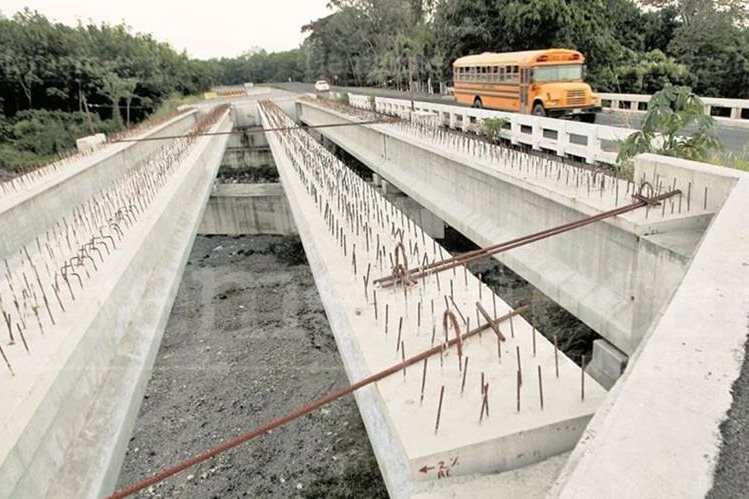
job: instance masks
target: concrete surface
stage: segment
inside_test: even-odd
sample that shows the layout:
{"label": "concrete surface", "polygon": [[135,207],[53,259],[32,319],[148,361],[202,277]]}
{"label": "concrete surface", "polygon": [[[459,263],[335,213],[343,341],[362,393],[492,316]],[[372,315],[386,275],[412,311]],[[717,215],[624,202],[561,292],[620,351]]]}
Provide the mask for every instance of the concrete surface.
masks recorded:
{"label": "concrete surface", "polygon": [[[667,307],[630,361],[630,366],[593,419],[555,486],[552,497],[607,497],[615,486],[618,498],[704,497],[711,489],[721,444],[721,426],[732,404],[732,385],[739,376],[744,358],[749,308],[749,236],[746,224],[746,214],[749,209],[749,176],[742,174],[722,208],[712,222],[681,284]],[[724,498],[732,488],[721,489],[719,484],[715,493]]]}
{"label": "concrete surface", "polygon": [[[202,138],[181,158],[185,166],[177,170],[154,199],[142,218],[128,229],[126,237],[107,259],[105,272],[97,272],[76,295],[76,301],[64,300],[68,312],[61,315],[43,339],[29,328],[26,334],[33,355],[27,357],[17,346],[7,352],[17,370],[15,378],[2,374],[0,385],[7,398],[0,414],[2,420],[0,444],[0,497],[97,497],[112,489],[144,386],[144,381],[156,350],[197,225],[223,150],[226,135]],[[227,130],[231,125],[226,114],[212,130]],[[74,181],[65,183],[65,189],[77,190]],[[50,198],[42,192],[35,202]],[[192,202],[196,208],[185,210]]]}
{"label": "concrete surface", "polygon": [[[159,149],[164,144],[160,141],[113,143],[99,149],[56,172],[46,176],[33,183],[23,190],[10,195],[0,196],[0,232],[3,236],[0,240],[0,257],[5,257],[21,248],[23,244],[29,245],[36,236],[42,235],[48,230],[63,216],[71,217],[72,210],[83,199],[89,198],[117,178],[136,167],[139,163]],[[142,133],[137,137],[153,137],[169,135],[182,134],[195,124],[198,115],[196,110],[191,110]]]}
{"label": "concrete surface", "polygon": [[[455,350],[445,352],[442,366],[438,355],[427,362],[425,400],[420,402],[421,364],[408,368],[405,378],[398,373],[357,392],[357,401],[390,494],[394,497],[407,497],[418,488],[417,482],[474,473],[494,473],[538,462],[572,447],[604,390],[562,354],[558,355],[560,377],[554,375],[555,347],[517,316],[511,326],[501,326],[507,337],[499,361],[495,339],[490,332],[463,345],[464,355],[471,361],[464,393]],[[348,207],[330,206],[336,220],[345,220],[342,215],[366,199],[372,214],[365,219],[385,252],[394,246],[399,237],[373,223],[378,210],[405,233],[403,242],[410,248],[417,242],[428,257],[442,250],[422,233],[419,238],[404,217],[367,184],[335,160],[328,171],[303,177],[319,179],[320,185],[306,184],[298,177],[287,150],[274,133],[267,136],[323,302],[352,383],[399,361],[401,346],[408,356],[427,349],[434,341],[430,333],[433,324],[439,342],[447,332],[438,330],[448,286],[454,287],[455,310],[464,310],[472,319],[477,299],[499,316],[509,309],[470,273],[457,279],[445,272],[442,292],[432,279],[414,288],[405,302],[401,291],[377,289],[379,315],[388,307],[389,326],[382,315],[375,319],[372,292],[366,296],[362,289],[363,265],[369,261],[373,277],[384,274],[382,259],[374,260],[367,248],[365,231],[357,237],[351,226],[341,226],[349,250],[355,245],[360,272],[353,271],[335,238],[330,236],[320,209],[329,205],[322,200],[315,201],[307,192],[322,192],[329,178],[356,191],[347,193]],[[481,372],[491,387],[491,418],[480,424],[478,416],[482,399],[480,391]],[[521,410],[518,414],[515,403],[516,348],[520,350],[525,382],[521,391]],[[434,429],[440,386],[446,387],[439,432]],[[536,372],[539,365],[544,373],[544,407],[540,407]],[[318,144],[311,140],[296,149],[329,156]],[[581,375],[585,378],[586,394],[584,401],[580,396]],[[424,324],[420,324],[419,302],[424,303]],[[436,315],[430,312],[427,303],[434,303]],[[300,167],[317,171],[314,163]],[[264,121],[264,126],[278,125],[276,121]]]}
{"label": "concrete surface", "polygon": [[106,137],[104,133],[99,133],[93,135],[80,138],[76,140],[76,147],[78,151],[83,152],[91,152],[103,145],[106,141]]}
{"label": "concrete surface", "polygon": [[610,390],[623,373],[627,365],[628,359],[627,355],[620,351],[606,340],[601,338],[593,341],[593,351],[590,364],[586,368],[587,372],[605,388]]}
{"label": "concrete surface", "polygon": [[500,498],[539,499],[544,498],[557,475],[569,457],[569,453],[563,453],[535,464],[518,469],[499,474],[483,475],[453,478],[449,483],[440,484],[430,490],[414,494],[411,499],[445,499],[452,498],[491,499]]}
{"label": "concrete surface", "polygon": [[227,184],[215,183],[197,233],[205,235],[215,234],[226,235],[248,235],[265,234],[288,235],[297,233],[291,216],[283,189],[280,184]]}
{"label": "concrete surface", "polygon": [[[418,129],[413,134],[406,124],[319,128],[323,134],[441,219],[482,247],[574,221],[631,202],[627,192],[637,187],[607,177],[607,189],[587,188],[591,171],[504,149],[484,152],[470,139],[441,132],[436,139]],[[712,203],[706,211],[700,203],[682,203],[681,214],[675,198],[660,210],[642,209],[501,254],[496,258],[587,324],[625,353],[633,352],[653,318],[672,294],[685,272],[696,243],[712,215]],[[361,119],[312,101],[303,101],[301,119],[311,125]],[[649,235],[674,232],[696,233],[697,237],[683,237],[663,246]],[[668,184],[687,190],[687,179],[670,171],[663,175]],[[696,193],[704,188],[700,183],[692,185]]]}

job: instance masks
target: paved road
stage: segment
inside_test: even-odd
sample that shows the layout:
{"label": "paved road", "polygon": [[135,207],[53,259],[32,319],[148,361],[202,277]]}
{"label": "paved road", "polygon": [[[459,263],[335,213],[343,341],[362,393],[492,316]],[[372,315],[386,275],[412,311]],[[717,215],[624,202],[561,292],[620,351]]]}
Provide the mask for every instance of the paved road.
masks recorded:
{"label": "paved road", "polygon": [[[354,87],[339,87],[333,86],[331,90],[336,91],[371,94],[384,97],[414,99],[431,102],[447,104],[454,104],[452,97],[445,97],[437,95],[415,94],[389,89]],[[718,135],[728,151],[739,153],[743,152],[745,147],[749,149],[749,128],[734,127],[719,123]],[[597,124],[631,128],[639,128],[642,115],[633,113],[613,112],[600,112],[597,118]],[[277,86],[293,92],[314,92],[314,84],[293,82],[277,84]]]}

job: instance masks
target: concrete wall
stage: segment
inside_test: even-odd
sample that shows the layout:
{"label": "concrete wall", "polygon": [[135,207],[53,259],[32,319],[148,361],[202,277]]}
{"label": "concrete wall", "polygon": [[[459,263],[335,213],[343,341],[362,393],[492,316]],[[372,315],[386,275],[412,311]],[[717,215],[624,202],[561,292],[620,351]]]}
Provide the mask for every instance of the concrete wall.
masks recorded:
{"label": "concrete wall", "polygon": [[254,168],[272,165],[273,161],[269,148],[265,147],[228,146],[224,153],[221,165],[222,170],[241,170],[249,168]]}
{"label": "concrete wall", "polygon": [[[658,310],[665,304],[685,272],[696,244],[710,217],[709,213],[675,218],[672,227],[652,219],[644,220],[642,214],[618,217],[501,254],[497,258],[559,304],[589,325],[622,351],[630,353],[636,348]],[[602,211],[581,196],[539,187],[524,179],[486,168],[472,158],[426,146],[381,125],[323,128],[319,131],[439,217],[479,245],[485,246],[573,221]],[[302,121],[311,124],[332,123],[350,119],[345,115],[303,101],[300,105]],[[662,242],[664,235],[644,236],[667,232],[674,237],[670,244]]]}
{"label": "concrete wall", "polygon": [[281,184],[216,184],[213,189],[202,220],[199,227],[198,232],[205,235],[219,234],[224,235],[247,235],[266,234],[283,235],[296,234],[296,229],[290,213],[287,200]]}
{"label": "concrete wall", "polygon": [[[52,175],[36,183],[28,189],[18,193],[0,198],[0,258],[18,250],[24,244],[28,244],[36,236],[41,236],[57,222],[61,215],[67,216],[82,199],[88,198],[156,151],[161,145],[161,141],[145,141],[141,142],[128,142],[109,145]],[[182,134],[196,123],[198,111],[189,111],[147,132],[143,137],[155,137]]]}
{"label": "concrete wall", "polygon": [[[201,138],[180,168],[160,192],[144,216],[132,228],[104,272],[100,272],[78,298],[76,313],[68,313],[68,334],[59,340],[64,342],[39,369],[39,373],[26,373],[34,382],[15,417],[12,432],[18,432],[17,438],[8,439],[9,428],[4,428],[4,446],[11,446],[0,463],[0,497],[100,497],[113,489],[154,357],[158,347],[202,211],[226,141],[226,135]],[[84,175],[73,179],[63,187],[73,192],[80,178],[84,188],[91,179]],[[46,199],[52,211],[56,205],[54,196],[39,195],[33,201],[41,206]],[[231,122],[226,114],[212,130],[229,131]]]}

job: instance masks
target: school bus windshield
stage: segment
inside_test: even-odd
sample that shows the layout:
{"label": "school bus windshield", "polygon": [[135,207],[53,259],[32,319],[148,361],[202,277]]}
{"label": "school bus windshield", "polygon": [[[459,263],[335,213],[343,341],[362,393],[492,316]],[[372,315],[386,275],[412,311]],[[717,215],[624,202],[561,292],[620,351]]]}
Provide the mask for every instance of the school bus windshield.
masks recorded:
{"label": "school bus windshield", "polygon": [[549,66],[537,67],[533,69],[533,82],[545,82],[578,80],[582,80],[582,65],[555,65],[553,66]]}

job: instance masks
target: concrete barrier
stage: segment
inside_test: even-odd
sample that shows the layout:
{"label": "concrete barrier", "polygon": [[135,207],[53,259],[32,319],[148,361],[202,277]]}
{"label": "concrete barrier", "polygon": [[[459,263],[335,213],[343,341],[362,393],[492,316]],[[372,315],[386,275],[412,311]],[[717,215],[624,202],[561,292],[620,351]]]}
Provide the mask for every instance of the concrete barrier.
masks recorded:
{"label": "concrete barrier", "polygon": [[[34,237],[42,235],[56,223],[61,216],[67,216],[80,200],[90,197],[123,173],[135,167],[143,160],[155,152],[161,145],[159,140],[113,144],[99,150],[32,184],[25,190],[0,198],[0,258],[20,249],[24,244],[29,244]],[[146,132],[142,137],[147,138],[182,134],[194,125],[199,112],[193,110],[176,117]]]}
{"label": "concrete barrier", "polygon": [[76,140],[76,147],[78,151],[83,152],[91,152],[96,149],[102,145],[106,142],[106,136],[102,132],[97,134],[81,138]]}
{"label": "concrete barrier", "polygon": [[[461,130],[465,132],[478,131],[485,119],[499,119],[506,120],[506,127],[501,133],[503,138],[509,140],[512,144],[528,146],[535,150],[543,150],[552,151],[561,157],[570,156],[582,158],[589,164],[601,163],[616,164],[618,142],[636,131],[632,129],[607,126],[485,109],[478,109],[450,104],[443,104],[421,101],[374,97],[374,110],[408,119],[414,114],[422,121],[426,120],[425,115],[433,114],[438,125]],[[349,101],[353,106],[364,109],[372,109],[372,101],[365,95],[349,94]]]}
{"label": "concrete barrier", "polygon": [[205,235],[254,235],[261,234],[284,235],[296,234],[296,229],[290,213],[287,200],[281,184],[216,184],[209,199],[198,233]]}
{"label": "concrete barrier", "polygon": [[[723,98],[701,97],[706,113],[711,114],[720,114],[729,116],[715,116],[716,120],[730,126],[734,126],[749,127],[749,100],[745,99],[733,99]],[[601,93],[602,107],[611,111],[624,112],[645,112],[652,95],[634,94],[623,94]]]}

